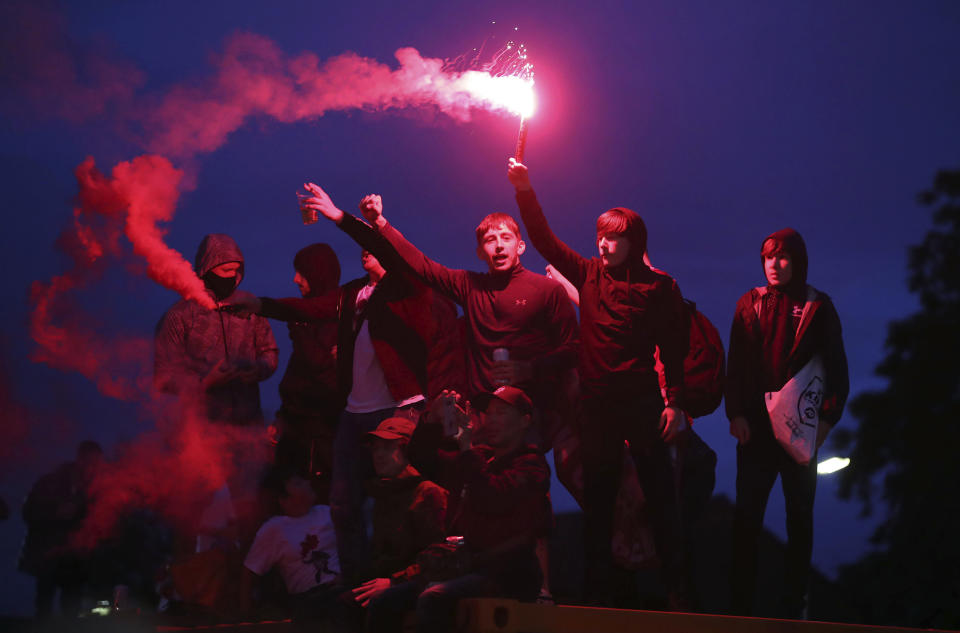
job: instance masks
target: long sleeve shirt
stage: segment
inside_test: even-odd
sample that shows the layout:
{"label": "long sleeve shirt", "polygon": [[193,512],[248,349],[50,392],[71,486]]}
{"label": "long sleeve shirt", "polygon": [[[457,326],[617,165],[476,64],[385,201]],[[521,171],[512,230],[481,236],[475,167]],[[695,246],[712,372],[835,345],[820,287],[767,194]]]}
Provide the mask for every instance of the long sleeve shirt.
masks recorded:
{"label": "long sleeve shirt", "polygon": [[642,253],[631,252],[628,262],[614,269],[606,268],[598,258],[585,258],[574,251],[554,235],[532,190],[517,193],[518,205],[532,244],[580,293],[580,377],[585,393],[655,394],[660,391],[653,350],[659,346],[666,385],[666,399],[670,406],[682,406],[683,364],[688,342],[681,294],[675,281],[668,274],[653,270],[642,262]]}
{"label": "long sleeve shirt", "polygon": [[532,362],[534,378],[528,383],[515,385],[527,391],[536,403],[554,395],[562,371],[575,366],[578,346],[578,331],[574,309],[560,284],[543,276],[531,272],[519,265],[509,272],[501,274],[481,273],[450,269],[428,258],[398,231],[388,223],[380,228],[380,233],[389,241],[404,260],[425,283],[444,294],[463,307],[466,319],[466,363],[468,390],[470,394],[492,391],[497,386],[492,379],[493,351],[498,348],[507,348],[511,360]]}

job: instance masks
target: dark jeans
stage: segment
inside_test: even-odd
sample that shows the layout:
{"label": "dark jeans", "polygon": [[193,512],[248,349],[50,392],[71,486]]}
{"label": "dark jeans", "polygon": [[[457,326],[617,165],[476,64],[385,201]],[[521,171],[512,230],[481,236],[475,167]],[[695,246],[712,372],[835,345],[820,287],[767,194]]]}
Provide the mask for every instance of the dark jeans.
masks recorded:
{"label": "dark jeans", "polygon": [[293,618],[293,630],[316,633],[326,632],[346,633],[355,629],[351,616],[351,605],[343,600],[344,590],[343,586],[330,584],[316,587],[304,593],[291,596],[289,602]]}
{"label": "dark jeans", "polygon": [[660,439],[659,419],[665,405],[657,393],[646,398],[622,399],[594,396],[584,397],[584,421],[581,431],[581,448],[583,457],[584,495],[585,591],[588,601],[606,604],[616,601],[623,589],[617,585],[623,575],[615,568],[611,550],[615,505],[622,474],[624,440],[628,440],[651,519],[655,546],[661,563],[661,577],[668,591],[675,594],[683,594],[682,555],[676,481],[668,445]]}
{"label": "dark jeans", "polygon": [[816,483],[816,457],[806,466],[798,464],[781,447],[771,433],[752,431],[753,435],[748,443],[737,447],[736,505],[733,536],[733,558],[731,571],[732,613],[740,615],[750,615],[753,609],[757,580],[758,547],[767,502],[776,478],[780,476],[785,501],[787,536],[787,545],[784,582],[779,615],[785,617],[800,617],[804,608],[813,542],[813,512]]}
{"label": "dark jeans", "polygon": [[51,616],[54,612],[54,601],[58,588],[60,591],[60,598],[59,605],[61,615],[68,617],[76,617],[79,612],[83,591],[89,573],[89,563],[75,556],[67,554],[59,557],[47,563],[44,570],[37,574],[36,581],[35,610],[38,617]]}
{"label": "dark jeans", "polygon": [[281,411],[279,417],[285,425],[284,431],[278,440],[275,453],[275,464],[279,467],[289,469],[306,477],[313,485],[318,497],[318,504],[329,504],[330,484],[332,475],[333,447],[338,414],[331,414],[332,417],[320,416],[297,416]]}
{"label": "dark jeans", "polygon": [[498,595],[496,583],[488,576],[478,573],[472,573],[454,579],[435,584],[426,588],[419,582],[405,582],[392,587],[373,600],[368,606],[366,631],[370,633],[396,633],[400,631],[403,615],[412,609],[416,610],[416,633],[448,633],[454,630],[457,603],[463,598],[489,597]]}
{"label": "dark jeans", "polygon": [[370,452],[363,444],[365,434],[373,430],[385,419],[395,416],[408,417],[417,421],[422,403],[400,409],[389,408],[367,413],[352,413],[345,411],[341,415],[333,445],[333,465],[330,492],[330,506],[336,534],[339,560],[342,574],[348,584],[357,583],[369,563],[368,539],[363,513],[363,504],[366,496],[362,482],[374,475]]}

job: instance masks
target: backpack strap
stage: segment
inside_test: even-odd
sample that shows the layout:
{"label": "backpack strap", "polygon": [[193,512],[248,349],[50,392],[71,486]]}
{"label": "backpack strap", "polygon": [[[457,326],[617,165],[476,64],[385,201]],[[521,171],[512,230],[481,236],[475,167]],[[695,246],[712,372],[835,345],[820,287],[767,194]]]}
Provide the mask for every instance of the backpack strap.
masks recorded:
{"label": "backpack strap", "polygon": [[754,311],[758,319],[759,319],[763,301],[762,302],[763,297],[767,294],[768,290],[766,286],[755,287],[754,290],[756,294],[754,299],[753,304]]}

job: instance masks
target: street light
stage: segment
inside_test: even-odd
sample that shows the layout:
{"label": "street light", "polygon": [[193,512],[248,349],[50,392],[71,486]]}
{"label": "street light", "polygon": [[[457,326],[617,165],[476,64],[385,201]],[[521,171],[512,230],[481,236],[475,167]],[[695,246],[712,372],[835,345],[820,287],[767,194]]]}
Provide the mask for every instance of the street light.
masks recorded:
{"label": "street light", "polygon": [[851,460],[847,457],[831,457],[823,461],[822,461],[817,464],[817,471],[818,475],[825,475],[834,473],[848,466]]}

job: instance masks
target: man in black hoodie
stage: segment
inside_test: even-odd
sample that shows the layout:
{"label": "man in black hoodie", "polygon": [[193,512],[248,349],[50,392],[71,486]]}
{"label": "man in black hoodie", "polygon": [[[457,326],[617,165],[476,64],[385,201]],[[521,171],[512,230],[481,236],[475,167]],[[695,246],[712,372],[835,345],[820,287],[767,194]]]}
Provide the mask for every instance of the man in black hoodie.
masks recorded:
{"label": "man in black hoodie", "polygon": [[[338,388],[337,363],[334,351],[337,345],[338,319],[335,313],[326,318],[312,319],[286,319],[293,350],[279,388],[282,405],[277,417],[279,436],[276,454],[277,464],[309,477],[317,488],[319,503],[328,503],[333,451],[332,446],[338,419],[343,406],[343,398]],[[294,281],[304,299],[321,297],[339,288],[340,266],[336,254],[327,243],[314,243],[298,251],[293,261],[295,272]],[[286,315],[281,310],[271,311],[265,301],[262,316],[283,319]]]}
{"label": "man in black hoodie", "polygon": [[819,448],[829,431],[840,419],[849,388],[847,368],[839,318],[829,296],[807,285],[807,249],[800,234],[789,228],[771,234],[762,243],[761,260],[768,285],[749,290],[738,300],[730,337],[725,403],[731,434],[737,438],[737,469],[732,578],[732,612],[747,615],[752,611],[757,575],[757,548],[768,496],[779,473],[785,498],[788,541],[784,584],[779,616],[799,618],[803,614],[812,548],[814,495],[816,484],[816,456],[805,466],[794,460],[775,439],[763,394],[781,390],[789,380],[817,355],[823,362],[825,380],[815,446]]}
{"label": "man in black hoodie", "polygon": [[[584,419],[581,435],[584,479],[584,524],[587,599],[604,605],[616,601],[611,544],[615,502],[620,481],[624,440],[628,440],[651,512],[655,542],[672,607],[684,608],[686,601],[681,569],[677,499],[669,447],[685,424],[682,408],[683,361],[688,343],[681,296],[677,283],[665,273],[651,269],[643,260],[647,242],[646,228],[640,216],[626,208],[613,208],[597,219],[598,257],[588,259],[577,254],[553,234],[533,191],[526,166],[510,158],[507,177],[514,186],[521,216],[534,246],[579,292],[581,344],[579,365]],[[655,368],[654,351],[659,346],[666,384],[666,408]]]}

